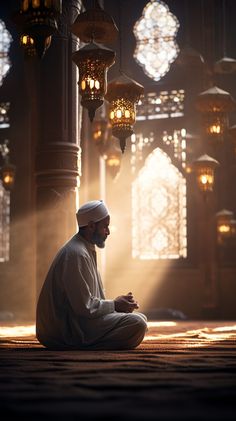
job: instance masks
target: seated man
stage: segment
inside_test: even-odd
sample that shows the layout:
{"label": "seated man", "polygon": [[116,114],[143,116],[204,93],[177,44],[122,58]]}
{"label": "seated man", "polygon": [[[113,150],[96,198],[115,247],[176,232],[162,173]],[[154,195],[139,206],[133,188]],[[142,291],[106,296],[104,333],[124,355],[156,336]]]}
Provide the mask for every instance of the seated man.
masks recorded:
{"label": "seated man", "polygon": [[139,307],[131,292],[120,296],[113,300],[105,300],[101,279],[97,269],[95,245],[101,248],[105,247],[105,240],[110,233],[109,228],[110,217],[106,205],[101,201],[91,201],[80,207],[76,215],[79,228],[78,232],[60,249],[55,258],[48,273],[40,294],[37,306],[36,323],[36,332],[38,340],[46,347],[54,349],[132,349],[139,345],[145,334],[147,326],[146,317],[140,313],[132,313]]}

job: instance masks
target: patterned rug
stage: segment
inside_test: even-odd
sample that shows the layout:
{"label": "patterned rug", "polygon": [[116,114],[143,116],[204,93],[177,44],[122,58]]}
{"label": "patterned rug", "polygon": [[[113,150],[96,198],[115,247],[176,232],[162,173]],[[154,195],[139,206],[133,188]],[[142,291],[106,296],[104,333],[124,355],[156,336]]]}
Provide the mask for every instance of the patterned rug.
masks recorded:
{"label": "patterned rug", "polygon": [[48,418],[82,420],[186,420],[234,420],[236,415],[236,322],[180,321],[182,322],[150,322],[148,332],[142,344],[133,351],[48,351],[42,347],[35,338],[33,325],[23,326],[0,326],[0,413],[9,418],[39,419]]}

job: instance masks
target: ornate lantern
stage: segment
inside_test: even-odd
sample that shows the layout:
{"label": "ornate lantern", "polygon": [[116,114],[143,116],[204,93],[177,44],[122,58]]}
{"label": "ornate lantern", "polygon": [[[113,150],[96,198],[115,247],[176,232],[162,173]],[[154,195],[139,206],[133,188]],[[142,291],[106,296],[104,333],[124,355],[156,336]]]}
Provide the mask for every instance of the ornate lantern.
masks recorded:
{"label": "ornate lantern", "polygon": [[[28,37],[33,39],[34,43],[35,49],[39,57],[41,58],[50,44],[49,39],[52,35],[57,29],[57,18],[61,12],[61,8],[62,0],[22,0],[20,12],[15,15],[15,20],[22,28],[24,36],[28,35]],[[26,39],[27,43],[30,41]]]}
{"label": "ornate lantern", "polygon": [[118,78],[110,82],[108,85],[107,93],[105,97],[110,103],[109,117],[112,128],[112,134],[120,140],[120,146],[123,154],[126,144],[126,138],[133,134],[133,126],[135,122],[136,116],[136,105],[144,91],[144,87],[133,80],[124,75],[123,75]]}
{"label": "ornate lantern", "polygon": [[79,90],[81,97],[81,105],[88,109],[90,121],[93,121],[96,109],[100,107],[103,103],[104,96],[106,92],[107,88],[106,74],[109,67],[114,63],[115,55],[114,51],[113,51],[104,47],[102,48],[97,44],[92,42],[74,53],[73,52],[72,58],[78,67],[79,69]]}
{"label": "ornate lantern", "polygon": [[[33,57],[36,56],[37,52],[35,46],[34,39],[30,37],[30,36],[26,34],[22,34],[22,35],[20,38],[20,44],[23,48],[25,52],[25,55],[29,57]],[[46,38],[45,43],[45,51],[50,47],[51,43],[52,36],[50,36]]]}
{"label": "ornate lantern", "polygon": [[215,168],[219,165],[218,161],[205,154],[206,155],[203,155],[193,162],[193,166],[196,173],[197,181],[198,186],[200,190],[201,191],[205,193],[209,192],[213,190],[214,182],[214,176]]}
{"label": "ornate lantern", "polygon": [[11,190],[14,184],[15,180],[15,171],[16,167],[6,161],[6,163],[2,166],[1,171],[2,184],[6,190]]}
{"label": "ornate lantern", "polygon": [[205,130],[210,139],[223,139],[223,135],[225,131],[228,126],[228,118],[227,113],[235,109],[235,102],[229,93],[215,86],[199,94],[196,101],[196,109],[202,113],[203,122]]}
{"label": "ornate lantern", "polygon": [[95,7],[84,12],[79,14],[71,27],[71,32],[77,36],[82,42],[88,43],[94,40],[99,43],[112,43],[116,39],[118,32],[117,27],[112,17],[103,10],[100,6],[98,2],[96,2]]}
{"label": "ornate lantern", "polygon": [[224,209],[216,213],[217,233],[217,238],[220,245],[224,240],[226,238],[231,236],[231,222],[233,218],[233,212]]}

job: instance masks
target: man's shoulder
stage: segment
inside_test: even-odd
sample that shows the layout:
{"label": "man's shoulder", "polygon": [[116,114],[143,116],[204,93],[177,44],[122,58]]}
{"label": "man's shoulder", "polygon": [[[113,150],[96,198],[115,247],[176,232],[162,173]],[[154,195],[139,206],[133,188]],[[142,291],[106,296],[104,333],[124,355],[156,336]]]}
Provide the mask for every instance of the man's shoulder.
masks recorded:
{"label": "man's shoulder", "polygon": [[71,254],[75,254],[78,256],[86,256],[89,254],[85,243],[82,240],[78,234],[76,234],[61,248],[62,253]]}

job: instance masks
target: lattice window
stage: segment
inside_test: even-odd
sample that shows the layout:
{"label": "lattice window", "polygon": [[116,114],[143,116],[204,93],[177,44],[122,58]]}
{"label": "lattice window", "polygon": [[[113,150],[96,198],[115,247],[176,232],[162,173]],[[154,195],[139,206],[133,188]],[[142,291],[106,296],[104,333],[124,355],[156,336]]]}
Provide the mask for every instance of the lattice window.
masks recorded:
{"label": "lattice window", "polygon": [[10,240],[10,234],[9,230],[10,224],[10,193],[3,188],[1,181],[0,182],[0,262],[5,262],[9,260]]}
{"label": "lattice window", "polygon": [[11,42],[12,42],[12,38],[9,32],[6,28],[5,24],[1,19],[0,22],[0,86],[2,85],[4,77],[5,77],[11,66],[10,61],[8,54]]}
{"label": "lattice window", "polygon": [[146,120],[161,119],[177,117],[182,117],[184,114],[184,104],[185,92],[182,88],[178,90],[162,91],[158,94],[154,92],[150,92],[145,95],[139,102],[137,106],[137,120]]}
{"label": "lattice window", "polygon": [[162,137],[162,141],[167,145],[169,145],[173,147],[174,151],[174,155],[181,163],[183,168],[187,167],[186,166],[186,129],[176,130],[175,128],[175,130],[171,132],[167,131],[164,131]]}
{"label": "lattice window", "polygon": [[146,259],[176,259],[187,256],[186,208],[186,181],[182,174],[172,163],[168,155],[159,148],[156,148],[147,158],[143,167],[139,172],[137,178],[132,184],[132,254],[133,258]]}
{"label": "lattice window", "polygon": [[179,51],[179,48],[175,40],[176,35],[179,27],[179,23],[177,19],[169,10],[168,6],[163,2],[159,0],[152,0],[144,7],[142,16],[136,23],[134,27],[134,33],[137,43],[134,56],[138,63],[143,67],[144,71],[148,76],[156,81],[160,80],[169,70],[171,64],[177,56]]}

